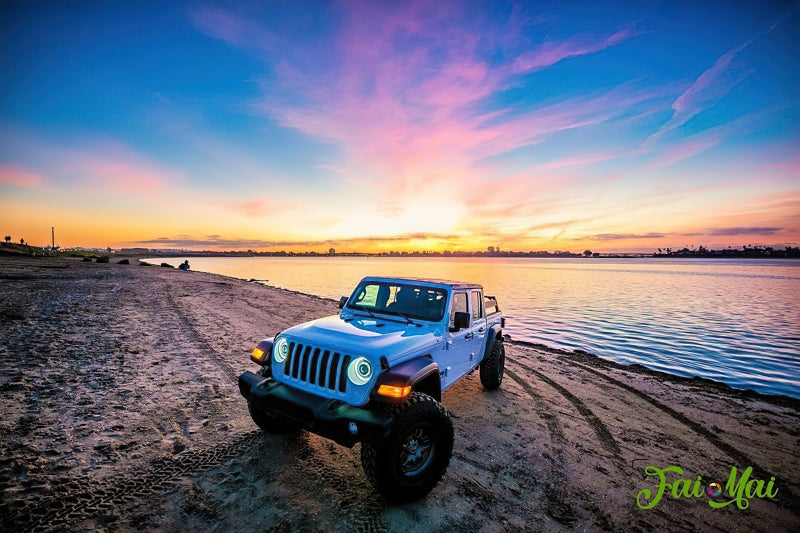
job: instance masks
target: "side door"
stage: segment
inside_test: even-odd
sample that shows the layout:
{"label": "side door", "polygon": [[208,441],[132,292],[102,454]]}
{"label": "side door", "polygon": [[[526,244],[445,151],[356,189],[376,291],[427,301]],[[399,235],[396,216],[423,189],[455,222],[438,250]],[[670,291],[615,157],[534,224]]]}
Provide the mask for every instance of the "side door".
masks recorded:
{"label": "side door", "polygon": [[[447,347],[444,353],[442,371],[444,375],[442,381],[443,388],[445,388],[473,369],[478,364],[486,336],[486,322],[483,316],[482,295],[480,290],[469,290],[455,291],[450,311]],[[469,326],[453,332],[456,312],[463,312],[468,313],[470,317]]]}
{"label": "side door", "polygon": [[470,289],[470,296],[471,330],[474,335],[473,339],[474,343],[473,350],[475,353],[472,368],[479,362],[485,352],[485,348],[487,336],[487,321],[484,306],[484,300],[482,290],[478,289]]}

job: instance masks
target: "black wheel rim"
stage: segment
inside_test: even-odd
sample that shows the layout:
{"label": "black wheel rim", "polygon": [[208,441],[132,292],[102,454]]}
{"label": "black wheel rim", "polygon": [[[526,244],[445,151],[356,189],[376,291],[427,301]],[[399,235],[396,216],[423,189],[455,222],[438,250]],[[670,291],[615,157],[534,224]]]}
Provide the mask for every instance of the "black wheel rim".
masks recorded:
{"label": "black wheel rim", "polygon": [[398,455],[400,473],[407,477],[413,477],[418,475],[425,471],[432,462],[434,455],[434,439],[429,428],[422,426],[417,426],[407,433],[399,447],[399,457]]}

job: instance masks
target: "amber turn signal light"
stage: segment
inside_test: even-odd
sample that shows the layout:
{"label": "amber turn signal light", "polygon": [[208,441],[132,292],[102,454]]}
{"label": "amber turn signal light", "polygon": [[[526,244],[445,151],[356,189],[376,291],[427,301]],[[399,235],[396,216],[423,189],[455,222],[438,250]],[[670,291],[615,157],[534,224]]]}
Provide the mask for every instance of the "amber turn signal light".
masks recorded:
{"label": "amber turn signal light", "polygon": [[379,385],[378,391],[377,391],[379,395],[400,399],[407,397],[410,393],[412,388],[411,386],[406,386],[402,387],[387,385]]}
{"label": "amber turn signal light", "polygon": [[255,362],[259,364],[263,364],[263,359],[265,355],[265,351],[259,348],[260,347],[255,347],[252,351],[251,355],[251,359]]}

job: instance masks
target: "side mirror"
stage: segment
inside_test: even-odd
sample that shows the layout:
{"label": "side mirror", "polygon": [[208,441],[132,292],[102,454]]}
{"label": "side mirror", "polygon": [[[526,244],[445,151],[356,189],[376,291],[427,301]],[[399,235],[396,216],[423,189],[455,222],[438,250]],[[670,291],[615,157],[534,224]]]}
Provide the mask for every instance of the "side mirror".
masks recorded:
{"label": "side mirror", "polygon": [[343,297],[340,297],[339,303],[338,305],[340,309],[343,309],[349,298],[346,296],[341,296]]}
{"label": "side mirror", "polygon": [[458,331],[462,329],[468,328],[470,324],[470,314],[466,312],[456,312],[454,316],[454,330]]}

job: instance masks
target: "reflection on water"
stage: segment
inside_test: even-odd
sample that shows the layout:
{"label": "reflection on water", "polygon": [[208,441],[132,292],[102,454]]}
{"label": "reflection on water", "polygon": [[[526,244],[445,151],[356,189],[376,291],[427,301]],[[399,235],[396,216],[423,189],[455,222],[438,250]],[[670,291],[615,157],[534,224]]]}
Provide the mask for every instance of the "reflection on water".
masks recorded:
{"label": "reflection on water", "polygon": [[403,258],[361,258],[339,257],[294,258],[195,258],[190,258],[192,269],[247,279],[268,280],[267,284],[331,298],[348,295],[359,280],[368,274],[453,279],[481,283],[488,294],[497,296],[509,323],[505,331],[517,340],[525,340],[565,349],[579,349],[624,363],[639,363],[651,368],[685,376],[698,376],[719,380],[738,388],[750,388],[767,393],[800,396],[800,260],[605,259]]}

